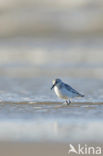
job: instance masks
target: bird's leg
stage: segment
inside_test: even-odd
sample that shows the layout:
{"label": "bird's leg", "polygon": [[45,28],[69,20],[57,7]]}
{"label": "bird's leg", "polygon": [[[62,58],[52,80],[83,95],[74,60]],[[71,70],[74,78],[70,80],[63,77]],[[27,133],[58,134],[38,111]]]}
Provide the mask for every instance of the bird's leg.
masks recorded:
{"label": "bird's leg", "polygon": [[69,103],[66,99],[66,103],[68,106],[71,102],[69,99]]}
{"label": "bird's leg", "polygon": [[69,103],[70,105],[71,101],[69,98]]}
{"label": "bird's leg", "polygon": [[67,100],[66,101],[67,106],[69,104]]}

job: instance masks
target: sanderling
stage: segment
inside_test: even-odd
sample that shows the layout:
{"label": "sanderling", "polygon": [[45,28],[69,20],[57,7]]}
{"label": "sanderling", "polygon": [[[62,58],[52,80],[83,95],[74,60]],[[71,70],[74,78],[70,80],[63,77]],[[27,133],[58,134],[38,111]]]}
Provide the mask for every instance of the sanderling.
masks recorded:
{"label": "sanderling", "polygon": [[[51,91],[54,87],[54,90],[57,96],[63,99],[65,99],[67,104],[70,104],[71,103],[70,99],[74,98],[75,97],[83,97],[85,96],[81,94],[77,91],[67,84],[66,84],[59,79],[55,79],[54,81],[53,79],[53,86],[51,87]],[[68,101],[69,100],[69,103]]]}

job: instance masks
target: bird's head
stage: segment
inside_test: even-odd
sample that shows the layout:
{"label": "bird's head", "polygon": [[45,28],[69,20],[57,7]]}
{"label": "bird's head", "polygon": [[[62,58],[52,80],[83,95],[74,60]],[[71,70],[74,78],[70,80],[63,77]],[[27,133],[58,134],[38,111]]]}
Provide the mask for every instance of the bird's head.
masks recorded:
{"label": "bird's head", "polygon": [[56,79],[52,81],[53,85],[51,88],[51,90],[57,85],[62,82],[61,80],[57,78],[58,79]]}

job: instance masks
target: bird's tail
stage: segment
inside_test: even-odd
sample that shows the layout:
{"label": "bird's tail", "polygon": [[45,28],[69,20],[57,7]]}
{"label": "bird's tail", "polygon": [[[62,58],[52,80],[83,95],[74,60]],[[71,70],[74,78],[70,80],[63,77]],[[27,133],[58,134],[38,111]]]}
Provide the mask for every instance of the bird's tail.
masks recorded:
{"label": "bird's tail", "polygon": [[86,95],[80,94],[80,97],[84,97]]}

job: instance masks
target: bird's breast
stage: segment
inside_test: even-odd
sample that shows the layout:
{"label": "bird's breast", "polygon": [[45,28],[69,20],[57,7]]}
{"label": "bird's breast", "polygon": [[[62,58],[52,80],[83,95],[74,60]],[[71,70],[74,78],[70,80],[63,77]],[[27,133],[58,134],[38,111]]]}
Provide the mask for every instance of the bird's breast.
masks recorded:
{"label": "bird's breast", "polygon": [[55,85],[54,90],[57,96],[64,99],[68,99],[68,98],[65,94],[62,89],[60,89],[56,86]]}

